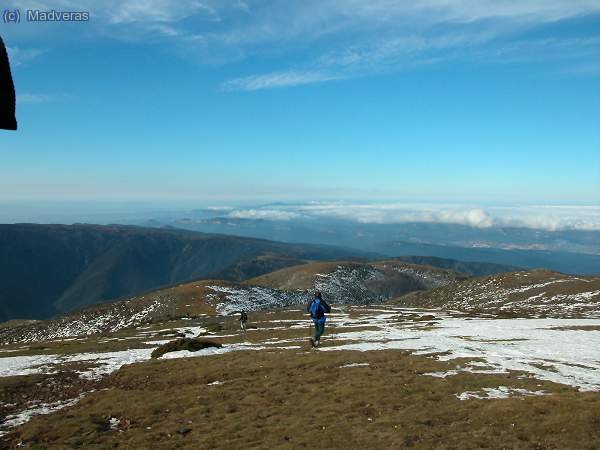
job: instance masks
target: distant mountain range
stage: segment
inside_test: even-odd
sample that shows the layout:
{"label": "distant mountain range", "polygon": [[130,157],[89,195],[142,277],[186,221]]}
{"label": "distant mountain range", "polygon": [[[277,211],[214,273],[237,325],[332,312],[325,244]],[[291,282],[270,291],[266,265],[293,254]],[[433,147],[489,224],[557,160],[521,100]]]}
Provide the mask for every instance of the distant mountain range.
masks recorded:
{"label": "distant mountain range", "polygon": [[[194,280],[209,279],[239,282],[289,267],[317,261],[330,261],[327,271],[337,267],[335,261],[362,261],[363,269],[351,271],[353,277],[363,270],[386,273],[382,278],[388,280],[393,272],[392,282],[369,282],[368,301],[381,300],[407,292],[435,287],[412,275],[398,275],[397,271],[382,270],[381,262],[366,264],[367,260],[384,259],[377,253],[317,244],[284,243],[252,238],[202,233],[171,228],[149,228],[119,225],[49,225],[16,224],[0,226],[0,322],[13,319],[43,319],[95,305]],[[470,262],[427,256],[400,256],[387,264],[419,264],[457,273],[462,277],[486,275],[518,270],[515,266],[490,263]],[[263,282],[258,278],[257,285]]]}
{"label": "distant mountain range", "polygon": [[468,279],[467,275],[448,270],[391,260],[377,261],[332,261],[308,263],[282,269],[242,282],[222,280],[199,280],[133,296],[123,301],[94,306],[66,314],[52,320],[29,323],[13,321],[0,328],[0,342],[33,342],[117,331],[146,323],[167,321],[171,319],[202,317],[209,315],[229,315],[241,311],[255,311],[306,304],[311,298],[314,289],[319,289],[331,305],[366,305],[372,303],[381,303],[408,293],[442,287]]}
{"label": "distant mountain range", "polygon": [[472,277],[450,270],[392,260],[358,262],[330,261],[308,263],[282,269],[241,282],[221,280],[198,280],[133,296],[125,300],[92,306],[45,321],[10,321],[0,327],[0,344],[28,343],[115,332],[144,325],[149,326],[179,320],[188,321],[234,315],[241,311],[254,312],[305,305],[312,295],[313,289],[319,289],[336,311],[343,310],[344,305],[362,305],[391,303],[413,308],[428,308],[457,311],[470,315],[510,317],[559,317],[566,318],[597,317],[600,313],[600,277],[578,277],[542,270],[501,273],[482,277]]}
{"label": "distant mountain range", "polygon": [[394,260],[420,265],[424,265],[453,271],[477,277],[487,275],[522,270],[522,268],[513,265],[509,265],[474,261],[463,261],[432,256],[419,256],[412,255],[408,256],[396,256]]}
{"label": "distant mountain range", "polygon": [[185,218],[165,218],[149,221],[146,225],[159,227],[167,225],[204,232],[221,233],[260,238],[266,237],[284,242],[303,242],[350,247],[391,257],[414,255],[477,262],[485,262],[531,269],[544,268],[571,274],[600,275],[600,231],[570,230],[553,231],[511,227],[493,227],[481,228],[465,225],[442,223],[361,223],[344,220],[324,219],[303,220],[299,219],[281,220],[254,219],[227,217],[210,217],[211,211],[202,210]]}
{"label": "distant mountain range", "polygon": [[240,280],[260,275],[281,268],[311,261],[343,259],[374,256],[365,252],[321,245],[280,243],[271,241],[220,235],[211,235],[181,230],[144,228],[131,226],[65,225],[16,224],[12,225],[0,225],[0,321],[12,319],[40,319],[165,286],[201,278]]}
{"label": "distant mountain range", "polygon": [[422,244],[417,244],[406,242],[393,242],[386,245],[373,246],[373,251],[381,250],[392,256],[409,254],[410,255],[431,256],[468,262],[490,262],[495,264],[516,266],[528,269],[538,269],[542,268],[575,275],[600,275],[600,255],[568,252],[564,251],[514,249],[510,250],[495,248],[471,248],[446,245]]}

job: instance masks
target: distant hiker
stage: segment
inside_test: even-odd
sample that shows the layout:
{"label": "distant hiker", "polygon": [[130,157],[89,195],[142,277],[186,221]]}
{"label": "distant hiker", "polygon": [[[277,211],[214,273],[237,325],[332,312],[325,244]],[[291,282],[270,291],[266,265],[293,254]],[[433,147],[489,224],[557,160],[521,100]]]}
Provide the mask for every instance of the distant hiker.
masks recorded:
{"label": "distant hiker", "polygon": [[246,312],[245,311],[241,311],[240,314],[240,318],[238,319],[240,322],[240,326],[242,330],[245,330],[246,328],[246,324],[248,320],[248,316]]}
{"label": "distant hiker", "polygon": [[319,346],[320,342],[320,338],[324,333],[326,318],[325,314],[330,312],[330,307],[322,298],[321,292],[315,291],[313,300],[312,300],[307,307],[307,312],[309,313],[314,324],[315,330],[314,338],[310,339],[312,346],[315,347]]}

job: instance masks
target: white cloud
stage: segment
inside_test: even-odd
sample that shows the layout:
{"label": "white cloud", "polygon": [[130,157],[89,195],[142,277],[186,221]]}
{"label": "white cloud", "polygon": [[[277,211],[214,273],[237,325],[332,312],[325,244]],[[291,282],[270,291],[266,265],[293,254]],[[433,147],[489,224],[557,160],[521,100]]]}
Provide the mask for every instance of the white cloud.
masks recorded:
{"label": "white cloud", "polygon": [[327,81],[333,80],[341,78],[341,75],[332,75],[321,72],[307,72],[288,71],[284,72],[274,72],[256,76],[251,76],[233,79],[221,84],[224,90],[232,90],[252,91],[264,89],[288,87]]}
{"label": "white cloud", "polygon": [[233,207],[229,206],[210,206],[206,208],[206,209],[210,211],[230,211],[234,209]]}
{"label": "white cloud", "polygon": [[375,204],[317,203],[297,207],[302,213],[322,217],[328,217],[351,220],[362,223],[378,223],[431,222],[452,223],[484,228],[494,225],[494,219],[483,209],[459,205],[455,206],[424,205],[410,204]]}
{"label": "white cloud", "polygon": [[472,22],[481,20],[500,19],[516,19],[520,21],[529,21],[538,23],[555,21],[592,13],[600,11],[600,2],[592,0],[523,0],[519,1],[505,0],[421,0],[414,2],[400,2],[392,0],[377,0],[366,3],[359,0],[341,0],[336,3],[346,6],[348,10],[354,11],[357,16],[382,18],[386,16],[393,18],[411,16],[419,16],[425,20],[432,22],[446,21],[461,22]]}
{"label": "white cloud", "polygon": [[32,48],[28,49],[23,48],[19,47],[7,47],[7,50],[9,57],[10,64],[14,67],[25,65],[33,60],[44,52],[41,50]]}
{"label": "white cloud", "polygon": [[30,103],[44,103],[48,102],[52,100],[51,96],[47,94],[21,93],[18,93],[16,98],[17,104]]}
{"label": "white cloud", "polygon": [[563,69],[562,72],[565,76],[588,77],[595,77],[600,75],[600,62],[594,61],[588,61],[584,62],[572,64]]}
{"label": "white cloud", "polygon": [[89,11],[92,20],[102,22],[106,24],[120,24],[125,25],[135,23],[176,22],[183,20],[201,12],[210,14],[214,13],[210,0],[205,1],[195,0],[57,0],[9,0],[7,5],[23,10],[28,9],[74,11]]}
{"label": "white cloud", "polygon": [[[206,63],[224,63],[259,56],[275,60],[280,57],[286,62],[264,73],[253,73],[226,81],[220,85],[225,90],[255,90],[296,86],[400,70],[424,64],[438,63],[459,58],[498,62],[520,60],[531,61],[560,54],[572,60],[578,54],[578,67],[598,57],[597,45],[588,45],[586,54],[580,54],[579,47],[587,45],[565,38],[539,44],[540,52],[528,42],[511,42],[517,32],[549,23],[600,13],[600,0],[419,0],[410,2],[394,0],[292,0],[283,2],[256,0],[225,2],[216,0],[26,0],[8,0],[9,7],[90,11],[92,20],[87,33],[143,42],[167,42],[180,53]],[[18,55],[16,50],[16,65],[33,57],[34,53]],[[39,26],[40,33],[48,28]],[[569,41],[566,48],[561,41]]]}
{"label": "white cloud", "polygon": [[236,210],[229,213],[228,217],[232,218],[243,219],[259,219],[281,221],[287,221],[293,219],[299,218],[301,214],[291,211],[287,211],[272,209],[247,209],[245,210]]}
{"label": "white cloud", "polygon": [[[209,3],[195,0],[188,1],[184,0],[122,0],[115,2],[110,2],[112,7],[103,9],[110,23],[115,24],[148,23],[157,23],[155,22],[171,23],[180,21],[197,14],[202,13],[210,15],[216,13]],[[81,7],[81,2],[75,3]]]}
{"label": "white cloud", "polygon": [[562,59],[582,59],[586,61],[600,57],[595,35],[590,39],[573,39],[567,38],[512,41],[504,42],[518,31],[542,24],[600,12],[600,1],[542,1],[528,0],[520,2],[469,0],[458,1],[436,0],[423,0],[416,2],[340,0],[316,2],[308,1],[291,8],[294,15],[267,14],[255,24],[232,33],[235,38],[229,40],[247,48],[267,43],[276,47],[282,42],[288,45],[300,40],[307,42],[332,37],[332,45],[326,44],[322,54],[294,62],[295,69],[253,75],[228,81],[223,85],[234,90],[257,90],[365,76],[408,69],[426,64],[436,64],[459,59],[498,63],[527,62]]}
{"label": "white cloud", "polygon": [[234,1],[225,2],[218,0],[60,0],[56,1],[38,0],[9,0],[7,5],[25,8],[90,10],[103,19],[116,23],[127,23],[147,21],[175,22],[184,20],[198,14],[208,14],[222,20],[233,15],[252,15],[248,29],[253,29],[257,23],[264,30],[269,23],[269,28],[287,36],[297,34],[320,34],[339,28],[340,24],[345,27],[356,24],[378,26],[387,22],[397,23],[401,20],[413,22],[417,17],[422,23],[431,24],[443,22],[466,23],[484,20],[514,20],[539,23],[550,22],[600,12],[600,2],[595,0],[417,0],[412,2],[393,0],[310,0],[291,0],[283,3],[260,0]]}
{"label": "white cloud", "polygon": [[17,104],[33,104],[46,103],[66,100],[70,98],[70,96],[62,94],[56,94],[34,93],[19,93],[18,91],[16,99]]}
{"label": "white cloud", "polygon": [[423,204],[401,203],[379,204],[324,202],[312,202],[307,204],[268,206],[263,208],[237,209],[229,213],[229,217],[242,218],[259,218],[271,220],[288,220],[302,218],[336,219],[352,221],[360,223],[386,224],[416,222],[458,224],[480,228],[499,227],[521,227],[553,231],[570,229],[583,230],[600,230],[600,207],[592,206],[551,206],[501,207],[495,206],[479,207],[457,204]]}
{"label": "white cloud", "polygon": [[[296,0],[281,2],[258,0],[237,1],[199,0],[8,0],[8,6],[21,8],[54,9],[90,11],[92,18],[101,25],[120,26],[131,29],[131,25],[158,24],[169,24],[183,36],[201,35],[214,42],[247,47],[259,44],[280,44],[291,45],[309,42],[322,37],[337,34],[347,34],[358,38],[355,42],[362,41],[364,31],[396,35],[401,30],[426,30],[441,23],[456,26],[468,26],[484,21],[496,21],[504,28],[510,24],[535,25],[588,15],[600,13],[600,0],[417,0],[412,2],[392,0]],[[219,23],[219,27],[205,27],[207,21]],[[342,48],[347,44],[346,40],[341,42]]]}

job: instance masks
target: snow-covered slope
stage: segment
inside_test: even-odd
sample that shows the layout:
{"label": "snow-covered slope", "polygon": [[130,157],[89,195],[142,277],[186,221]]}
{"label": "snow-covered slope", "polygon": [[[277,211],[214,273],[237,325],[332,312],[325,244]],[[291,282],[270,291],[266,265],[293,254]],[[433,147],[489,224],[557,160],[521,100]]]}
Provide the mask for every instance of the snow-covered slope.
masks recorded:
{"label": "snow-covered slope", "polygon": [[300,304],[307,301],[308,297],[302,291],[294,292],[283,291],[257,286],[233,285],[214,284],[206,287],[213,292],[207,294],[207,301],[214,306],[217,313],[223,315],[233,314],[239,311],[253,311],[276,308]]}
{"label": "snow-covered slope", "polygon": [[443,286],[466,277],[451,271],[435,269],[430,267],[387,261],[370,263],[321,263],[309,264],[281,270],[268,275],[251,280],[246,284],[232,285],[214,284],[206,287],[214,292],[207,294],[208,302],[221,314],[230,314],[239,310],[254,311],[307,303],[311,298],[313,289],[321,291],[326,301],[333,304],[347,304],[360,305],[384,302],[401,293]]}
{"label": "snow-covered slope", "polygon": [[159,296],[142,303],[136,300],[120,302],[100,307],[86,309],[78,313],[66,315],[53,320],[41,321],[23,326],[0,328],[0,343],[7,344],[20,342],[27,343],[68,338],[117,331],[137,326],[149,320],[155,316],[159,316],[169,309],[170,298],[166,296]]}
{"label": "snow-covered slope", "polygon": [[392,260],[360,263],[355,262],[339,263],[313,263],[280,270],[248,281],[249,284],[290,291],[299,290],[310,290],[317,289],[323,292],[327,299],[335,303],[352,304],[366,304],[385,301],[397,296],[418,290],[426,290],[446,285],[455,281],[466,279],[466,275],[448,270],[438,269],[428,266],[422,266]]}

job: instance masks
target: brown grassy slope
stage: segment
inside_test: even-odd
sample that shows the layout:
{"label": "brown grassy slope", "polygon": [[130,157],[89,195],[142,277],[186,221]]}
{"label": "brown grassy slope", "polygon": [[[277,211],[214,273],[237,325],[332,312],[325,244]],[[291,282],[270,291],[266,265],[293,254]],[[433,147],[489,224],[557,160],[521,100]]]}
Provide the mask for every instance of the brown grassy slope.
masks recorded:
{"label": "brown grassy slope", "polygon": [[[575,276],[544,270],[513,272],[469,279],[425,292],[416,292],[393,299],[391,303],[414,307],[453,309],[474,312],[503,313],[521,315],[536,314],[584,316],[600,309],[600,277],[584,276]],[[587,297],[577,297],[586,293],[594,294]]]}
{"label": "brown grassy slope", "polygon": [[[155,291],[123,300],[129,304],[134,304],[139,305],[139,309],[157,299],[164,300],[165,308],[158,309],[152,316],[153,321],[160,321],[168,319],[172,317],[184,317],[188,315],[194,316],[200,314],[214,314],[214,307],[206,301],[206,294],[213,291],[206,289],[206,285],[215,284],[229,285],[233,283],[223,281],[203,280],[186,283]],[[110,309],[110,304],[105,307]]]}
{"label": "brown grassy slope", "polygon": [[[230,353],[226,355],[166,361],[154,361],[125,367],[106,381],[105,390],[92,393],[77,406],[48,416],[39,416],[3,440],[8,448],[20,442],[39,448],[125,448],[129,449],[172,448],[405,448],[597,448],[600,444],[600,393],[576,393],[573,389],[546,382],[518,378],[514,375],[478,375],[466,373],[445,380],[422,375],[428,371],[448,369],[451,365],[397,351],[359,352],[288,351]],[[546,390],[554,394],[542,397],[459,401],[454,394],[499,385]],[[338,366],[352,362],[370,363],[367,367],[342,368]],[[121,420],[117,430],[109,430],[110,416]],[[208,385],[217,380],[224,384]]]}
{"label": "brown grassy slope", "polygon": [[316,274],[328,274],[335,270],[338,265],[343,264],[353,267],[362,265],[359,263],[326,262],[315,262],[286,268],[244,281],[246,284],[267,287],[275,289],[292,290],[298,289],[307,290],[314,288],[314,281]]}
{"label": "brown grassy slope", "polygon": [[[227,281],[205,280],[182,284],[163,291],[168,294],[171,299],[170,306],[172,315],[176,317],[188,316],[193,316],[201,314],[215,314],[215,307],[206,301],[207,294],[213,292],[205,287],[212,284],[226,285],[236,284]],[[147,294],[150,297],[155,297],[159,292]],[[159,318],[164,320],[164,317]]]}
{"label": "brown grassy slope", "polygon": [[43,341],[49,339],[55,339],[58,333],[69,328],[83,330],[79,335],[85,335],[86,325],[98,323],[97,330],[101,333],[113,332],[120,323],[131,318],[145,310],[151,305],[158,304],[155,308],[131,325],[136,326],[145,323],[155,323],[180,318],[195,317],[202,314],[215,314],[215,307],[207,301],[207,293],[212,292],[205,287],[210,284],[230,285],[230,282],[205,280],[180,285],[148,293],[117,302],[90,307],[50,320],[10,324],[4,327],[0,327],[0,342],[6,343],[21,342],[24,338],[27,342],[38,341]]}
{"label": "brown grassy slope", "polygon": [[342,266],[350,268],[371,267],[381,270],[389,280],[390,282],[399,281],[393,279],[398,278],[398,272],[394,269],[401,268],[408,269],[420,272],[446,276],[453,279],[463,280],[468,276],[449,270],[436,268],[431,266],[406,263],[395,260],[381,260],[362,263],[336,261],[338,262],[319,262],[311,263],[290,267],[276,271],[254,278],[245,281],[246,284],[257,285],[276,289],[291,290],[302,289],[300,290],[313,289],[315,284],[315,279],[318,274],[329,274],[335,271],[338,266]]}

